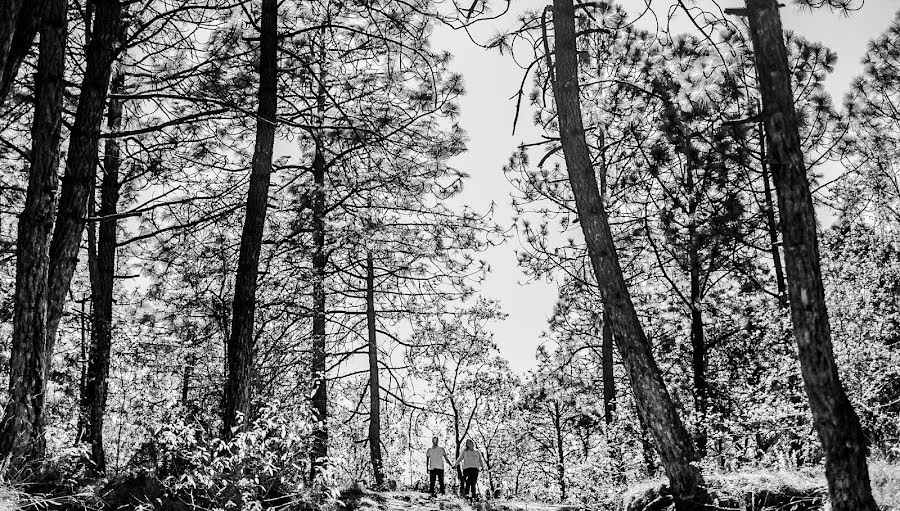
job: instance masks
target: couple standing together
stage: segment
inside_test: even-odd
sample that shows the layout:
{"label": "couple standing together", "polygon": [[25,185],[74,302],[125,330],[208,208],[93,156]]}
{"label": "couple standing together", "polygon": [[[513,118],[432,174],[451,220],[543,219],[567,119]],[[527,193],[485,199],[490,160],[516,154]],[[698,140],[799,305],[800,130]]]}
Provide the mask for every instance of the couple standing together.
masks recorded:
{"label": "couple standing together", "polygon": [[479,471],[487,468],[483,456],[475,447],[474,440],[468,439],[465,443],[465,448],[455,462],[451,462],[443,447],[438,446],[438,437],[432,437],[432,447],[426,451],[427,465],[430,481],[430,494],[435,495],[435,482],[438,480],[441,494],[445,494],[444,469],[444,459],[452,467],[462,466],[462,495],[473,499],[477,497],[476,487]]}

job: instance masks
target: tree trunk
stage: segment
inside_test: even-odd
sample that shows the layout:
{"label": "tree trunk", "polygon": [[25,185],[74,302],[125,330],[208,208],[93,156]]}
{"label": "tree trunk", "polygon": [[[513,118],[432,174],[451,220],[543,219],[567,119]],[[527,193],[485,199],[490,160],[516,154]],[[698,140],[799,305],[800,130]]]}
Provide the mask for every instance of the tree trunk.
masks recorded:
{"label": "tree trunk", "polygon": [[372,252],[368,251],[366,261],[366,307],[368,335],[369,381],[370,403],[369,433],[368,438],[375,485],[380,488],[384,485],[384,473],[381,446],[380,423],[380,385],[378,363],[378,357],[376,333],[376,318],[374,298],[374,265]]}
{"label": "tree trunk", "polygon": [[770,163],[782,221],[782,231],[791,314],[805,389],[809,399],[815,426],[825,452],[825,464],[832,509],[836,511],[875,510],[877,506],[872,496],[866,458],[867,445],[857,415],[842,386],[834,358],[821,274],[814,207],[804,164],[790,80],[790,74],[777,0],[745,0],[762,99]]}
{"label": "tree trunk", "polygon": [[776,279],[779,305],[783,308],[788,308],[788,298],[786,285],[778,241],[778,233],[779,229],[775,213],[775,209],[771,187],[766,152],[765,127],[763,122],[759,122],[759,127],[761,162],[761,169],[764,191],[765,214],[769,233],[770,247]]}
{"label": "tree trunk", "polygon": [[[0,5],[0,70],[5,70],[7,63],[11,56],[10,54],[14,37],[19,24],[20,15],[23,5],[23,0],[4,0]],[[0,106],[5,98],[0,96]]]}
{"label": "tree trunk", "polygon": [[117,46],[121,32],[121,5],[119,0],[95,0],[96,12],[90,41],[85,50],[86,67],[69,142],[69,151],[65,173],[63,177],[55,226],[50,248],[50,263],[48,305],[47,347],[45,367],[45,376],[49,373],[58,327],[64,312],[66,298],[77,263],[85,222],[89,195],[93,193],[101,123],[105,107],[112,66],[116,58]]}
{"label": "tree trunk", "polygon": [[691,324],[690,333],[692,352],[692,374],[697,421],[695,437],[698,456],[702,457],[706,455],[707,449],[707,431],[706,427],[708,407],[707,360],[707,348],[704,333],[702,313],[700,306],[701,299],[700,266],[696,227],[692,220],[689,226],[690,299],[690,310]]}
{"label": "tree trunk", "polygon": [[243,227],[235,283],[230,335],[227,342],[227,370],[223,406],[223,437],[230,438],[234,430],[247,428],[251,414],[251,394],[253,363],[255,307],[259,261],[264,230],[272,165],[277,111],[277,37],[278,10],[277,0],[262,0],[260,31],[260,78],[258,96],[256,135],[246,206],[245,221]]}
{"label": "tree trunk", "polygon": [[485,445],[484,452],[485,469],[488,477],[488,483],[491,498],[495,498],[497,494],[497,490],[493,473],[491,459],[490,448]]}
{"label": "tree trunk", "polygon": [[563,436],[562,425],[562,419],[558,402],[553,402],[553,416],[557,455],[557,479],[561,495],[561,501],[565,502],[567,497],[567,491],[565,471],[565,456]]}
{"label": "tree trunk", "polygon": [[[89,353],[84,392],[82,398],[85,427],[82,441],[91,444],[91,460],[97,474],[105,473],[106,468],[103,444],[103,426],[106,407],[112,336],[112,316],[117,244],[116,239],[117,221],[112,217],[116,214],[120,191],[119,172],[121,165],[119,141],[111,138],[105,141],[104,174],[101,186],[101,201],[98,216],[109,217],[99,222],[95,275],[91,285],[93,308],[93,334]],[[120,131],[122,123],[123,100],[116,98],[109,101],[107,116],[107,125],[110,132]],[[111,91],[115,94],[122,93],[125,76],[120,66],[112,80]]]}
{"label": "tree trunk", "polygon": [[610,322],[604,318],[602,329],[602,367],[603,389],[604,417],[606,425],[612,424],[616,406],[615,397],[615,388],[613,358],[613,336]]}
{"label": "tree trunk", "polygon": [[63,80],[67,29],[65,0],[48,0],[42,26],[37,73],[35,80],[35,107],[32,128],[32,159],[24,208],[19,218],[16,251],[16,278],[11,346],[9,392],[0,435],[0,464],[9,459],[9,470],[14,471],[42,458],[45,450],[43,413],[46,383],[45,372],[47,341],[47,299],[50,237],[54,218],[64,84]]}
{"label": "tree trunk", "polygon": [[[88,334],[86,304],[88,302],[87,298],[83,298],[80,302],[81,308],[79,316],[80,335],[79,358],[80,371],[79,382],[79,396],[84,396],[86,387],[88,351],[89,347]],[[77,423],[73,446],[81,445],[86,425],[85,424],[86,419],[82,403],[80,400],[81,412]]]}
{"label": "tree trunk", "polygon": [[312,358],[311,369],[313,385],[312,411],[315,422],[311,453],[311,479],[314,480],[325,463],[328,453],[327,405],[326,352],[326,303],[325,280],[327,257],[325,243],[325,182],[326,164],[320,144],[317,140],[312,168],[314,180],[313,203],[313,236],[314,252],[312,260],[313,272],[313,311],[312,342]]}
{"label": "tree trunk", "polygon": [[[454,461],[460,458],[462,446],[462,436],[460,426],[459,412],[454,402],[451,402],[453,415],[454,437],[454,443],[455,447],[454,454]],[[462,482],[463,478],[461,465],[457,465],[455,468],[458,485],[458,494],[463,496],[462,489]]]}
{"label": "tree trunk", "polygon": [[[37,32],[41,17],[48,6],[43,3],[34,1],[21,2],[21,0],[7,0],[6,5],[0,8],[0,16],[6,21],[7,10],[12,10],[17,3],[21,5],[17,18],[15,22],[15,27],[5,59],[1,60],[0,71],[0,108],[4,104],[21,65],[33,43]],[[0,38],[5,40],[7,27],[4,21],[0,31]]]}
{"label": "tree trunk", "polygon": [[581,113],[574,10],[573,0],[554,0],[553,26],[555,34],[556,76],[553,83],[559,122],[559,130],[569,179],[575,199],[578,215],[601,291],[605,312],[631,381],[639,412],[644,418],[653,435],[667,474],[677,509],[700,509],[708,499],[701,472],[693,463],[698,459],[689,436],[667,391],[659,369],[652,355],[651,347],[642,329],[621,269],[585,138]]}

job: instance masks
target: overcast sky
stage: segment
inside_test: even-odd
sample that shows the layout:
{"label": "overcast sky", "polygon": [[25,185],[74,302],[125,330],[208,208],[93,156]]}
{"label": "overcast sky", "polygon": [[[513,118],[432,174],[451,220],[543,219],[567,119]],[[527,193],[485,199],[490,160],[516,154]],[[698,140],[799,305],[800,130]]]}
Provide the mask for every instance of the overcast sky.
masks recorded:
{"label": "overcast sky", "polygon": [[[511,225],[510,193],[512,189],[501,169],[518,144],[537,138],[538,132],[531,126],[530,115],[522,114],[516,136],[510,135],[515,106],[510,97],[517,91],[523,73],[509,57],[485,50],[472,43],[464,33],[438,28],[432,41],[435,49],[446,49],[454,55],[453,70],[463,75],[467,93],[461,101],[461,124],[471,136],[467,152],[450,163],[472,175],[462,196],[463,201],[482,211],[495,204],[495,221],[505,226]],[[483,287],[483,295],[499,300],[508,318],[495,327],[495,339],[502,354],[516,370],[525,371],[533,367],[535,350],[539,344],[557,296],[555,286],[545,282],[529,282],[517,265],[515,252],[521,245],[514,233],[505,245],[492,248],[484,256],[494,269]],[[838,53],[838,63],[827,85],[837,104],[851,81],[861,70],[860,60],[864,54],[868,41],[883,32],[890,24],[900,6],[900,0],[866,0],[862,8],[848,17],[823,10],[811,11],[790,5],[782,9],[784,28],[797,32],[809,39],[819,41]],[[513,12],[475,32],[475,38],[483,40],[496,31],[505,29],[515,23],[515,14],[525,10],[542,8],[547,2],[536,0],[514,0]],[[651,0],[657,12],[665,13],[672,0]],[[743,5],[742,0],[723,0],[723,7]],[[626,0],[623,4],[644,5],[644,1]]]}

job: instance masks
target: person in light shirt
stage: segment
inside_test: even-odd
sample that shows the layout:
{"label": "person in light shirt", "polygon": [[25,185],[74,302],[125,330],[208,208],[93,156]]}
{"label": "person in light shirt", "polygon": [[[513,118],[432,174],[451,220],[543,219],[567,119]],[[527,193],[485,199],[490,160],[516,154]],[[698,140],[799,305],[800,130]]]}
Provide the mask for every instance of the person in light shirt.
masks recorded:
{"label": "person in light shirt", "polygon": [[426,451],[426,455],[427,471],[429,475],[430,483],[430,492],[433,497],[435,494],[435,482],[438,481],[441,495],[445,493],[444,466],[444,459],[450,464],[450,460],[444,448],[438,445],[439,441],[438,437],[432,437],[432,447]]}
{"label": "person in light shirt", "polygon": [[453,466],[461,466],[463,476],[462,491],[463,496],[467,496],[468,492],[471,499],[477,499],[477,492],[476,488],[479,471],[487,468],[483,456],[480,451],[476,450],[473,439],[468,439],[465,444],[465,448],[460,455]]}

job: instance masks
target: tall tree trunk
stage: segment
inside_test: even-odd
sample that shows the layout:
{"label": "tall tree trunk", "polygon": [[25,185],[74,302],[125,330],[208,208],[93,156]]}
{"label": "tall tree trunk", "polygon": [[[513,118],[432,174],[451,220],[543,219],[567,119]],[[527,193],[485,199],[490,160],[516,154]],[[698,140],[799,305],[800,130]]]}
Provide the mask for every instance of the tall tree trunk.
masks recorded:
{"label": "tall tree trunk", "polygon": [[374,296],[374,265],[372,252],[368,251],[366,259],[366,307],[368,335],[369,382],[370,404],[370,411],[368,437],[372,467],[376,487],[382,487],[384,483],[383,461],[381,448],[380,407],[380,385],[378,363],[378,352],[376,332],[376,318]]}
{"label": "tall tree trunk", "polygon": [[572,0],[553,0],[553,18],[556,64],[553,82],[562,146],[579,218],[600,288],[606,315],[611,324],[614,337],[630,378],[638,409],[652,433],[665,468],[676,505],[680,509],[702,508],[708,497],[703,487],[703,476],[695,464],[697,456],[689,436],[667,391],[659,369],[653,357],[651,347],[642,329],[622,272],[585,138],[580,103],[574,5]]}
{"label": "tall tree trunk", "polygon": [[[93,309],[93,333],[90,348],[82,402],[85,425],[82,441],[90,444],[93,469],[97,474],[105,474],[106,467],[103,443],[103,426],[106,407],[112,336],[112,317],[117,243],[116,238],[117,222],[115,218],[120,191],[119,172],[121,165],[119,140],[110,138],[105,141],[104,156],[104,173],[101,185],[101,197],[98,215],[103,218],[99,223],[95,269],[91,285]],[[110,99],[107,114],[107,125],[110,132],[118,132],[122,124],[123,101],[117,98]],[[120,62],[119,68],[112,81],[111,90],[115,95],[123,91],[125,76]]]}
{"label": "tall tree trunk", "polygon": [[554,424],[557,455],[557,480],[561,494],[561,500],[564,502],[567,498],[567,492],[565,468],[565,456],[562,426],[562,420],[559,403],[554,401],[552,411]]}
{"label": "tall tree trunk", "polygon": [[809,399],[815,426],[825,452],[825,465],[832,507],[834,511],[875,510],[877,506],[872,496],[866,458],[867,446],[857,415],[841,383],[834,357],[821,274],[814,207],[805,168],[791,89],[790,73],[777,0],[746,0],[746,7],[763,105],[763,113],[769,150],[769,158],[782,221],[782,233],[792,320],[806,393]]}
{"label": "tall tree trunk", "polygon": [[[462,435],[460,425],[460,418],[459,411],[454,401],[451,401],[452,414],[453,418],[454,436],[454,460],[459,459],[462,447]],[[462,485],[463,477],[461,465],[457,465],[455,468],[458,485],[458,494],[463,496],[463,490]]]}
{"label": "tall tree trunk", "polygon": [[487,473],[488,480],[488,484],[491,498],[495,498],[497,495],[497,490],[495,480],[492,468],[491,455],[491,451],[489,447],[485,445],[484,449],[484,453],[485,469]]}
{"label": "tall tree trunk", "polygon": [[692,220],[689,226],[690,304],[690,310],[691,324],[690,333],[692,352],[692,374],[695,404],[695,411],[698,416],[695,437],[698,456],[702,457],[706,455],[708,434],[706,427],[708,407],[707,360],[707,351],[701,306],[700,261],[696,227]]}
{"label": "tall tree trunk", "polygon": [[614,343],[611,325],[604,317],[602,329],[602,367],[603,389],[604,417],[606,425],[612,424],[616,405],[615,398],[615,388],[613,358],[613,343]]}
{"label": "tall tree trunk", "polygon": [[[88,298],[82,298],[80,302],[81,308],[79,316],[80,335],[79,358],[80,371],[79,382],[79,396],[84,396],[86,387],[87,369],[87,362],[89,346],[88,335],[86,303],[88,302]],[[81,445],[86,425],[85,424],[86,420],[81,400],[78,405],[82,407],[77,423],[73,445],[76,446]]]}
{"label": "tall tree trunk", "polygon": [[[33,43],[37,32],[41,17],[49,4],[32,0],[24,2],[20,0],[7,0],[4,6],[0,8],[0,14],[6,21],[7,9],[12,10],[17,2],[21,4],[8,50],[0,68],[0,106],[1,108],[7,97],[21,65]],[[7,26],[5,21],[0,28],[0,39],[5,39]]]}
{"label": "tall tree trunk", "polygon": [[65,173],[63,177],[55,226],[50,248],[50,268],[49,279],[47,345],[45,375],[49,372],[59,324],[63,315],[66,298],[77,263],[85,222],[89,195],[93,193],[101,123],[105,107],[112,66],[115,61],[122,28],[122,15],[120,0],[95,0],[96,10],[91,37],[85,51],[86,66],[69,142],[69,151]]}
{"label": "tall tree trunk", "polygon": [[326,307],[325,279],[327,260],[325,241],[325,182],[326,164],[320,144],[317,140],[312,168],[314,180],[314,186],[312,210],[313,216],[313,236],[314,252],[312,260],[313,272],[313,304],[312,355],[311,369],[313,385],[312,414],[315,422],[311,454],[311,479],[314,480],[325,463],[328,453],[327,407]]}
{"label": "tall tree trunk", "polygon": [[[19,24],[20,14],[24,3],[32,3],[30,2],[23,2],[23,0],[4,0],[0,5],[0,70],[5,70],[7,61],[10,60],[11,49],[14,37]],[[0,104],[2,104],[4,98],[0,97]]]}
{"label": "tall tree trunk", "polygon": [[64,84],[63,79],[67,29],[66,28],[66,0],[48,0],[42,25],[37,72],[35,80],[35,108],[32,129],[32,159],[24,208],[19,218],[16,251],[16,277],[10,364],[9,394],[0,430],[0,463],[8,459],[13,472],[42,458],[45,450],[43,413],[46,383],[45,372],[47,341],[47,296],[49,268],[49,249],[58,180],[60,133]]}
{"label": "tall tree trunk", "polygon": [[779,305],[783,308],[788,308],[788,295],[778,241],[778,233],[779,229],[775,213],[775,207],[771,187],[766,150],[765,129],[764,122],[760,122],[759,127],[761,166],[764,194],[765,212],[770,243],[770,247],[776,279]]}
{"label": "tall tree trunk", "polygon": [[[277,109],[277,44],[278,0],[262,0],[260,31],[260,80],[258,94],[256,136],[244,222],[239,253],[231,320],[232,324],[226,348],[227,358],[227,370],[223,406],[223,437],[230,438],[235,427],[242,429],[248,425],[251,413],[251,392],[253,365],[254,333],[257,281],[261,248],[265,224],[273,156]],[[238,413],[243,417],[238,423]]]}

